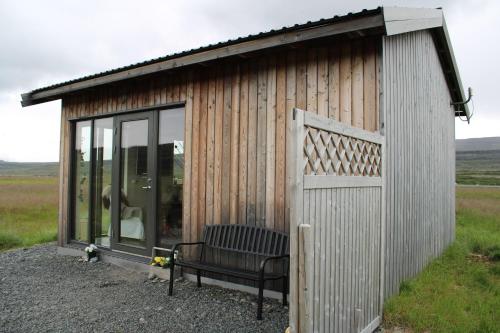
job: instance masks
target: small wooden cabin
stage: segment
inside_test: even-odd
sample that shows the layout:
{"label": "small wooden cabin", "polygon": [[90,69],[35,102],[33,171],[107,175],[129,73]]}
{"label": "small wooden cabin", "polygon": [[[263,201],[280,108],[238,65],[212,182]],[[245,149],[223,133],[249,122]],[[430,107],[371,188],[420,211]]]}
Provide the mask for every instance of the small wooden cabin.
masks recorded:
{"label": "small wooden cabin", "polygon": [[[117,254],[132,260],[149,257],[153,246],[169,246],[180,240],[197,241],[206,224],[251,224],[291,233],[291,330],[348,331],[354,327],[363,332],[373,330],[379,323],[383,299],[397,291],[401,281],[416,274],[454,239],[455,209],[454,187],[455,175],[454,117],[469,117],[466,105],[451,105],[465,99],[441,9],[378,8],[244,37],[37,89],[22,95],[23,107],[61,98],[60,191],[58,244],[62,247],[80,247],[93,242],[104,252]],[[224,264],[253,267],[255,258],[220,256]]]}

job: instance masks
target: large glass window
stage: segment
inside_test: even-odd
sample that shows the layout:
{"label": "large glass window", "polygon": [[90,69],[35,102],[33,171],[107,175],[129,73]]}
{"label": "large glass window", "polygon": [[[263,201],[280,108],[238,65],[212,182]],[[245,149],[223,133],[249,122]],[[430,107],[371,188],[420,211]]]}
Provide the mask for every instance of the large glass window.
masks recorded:
{"label": "large glass window", "polygon": [[164,110],[129,114],[74,122],[74,145],[72,149],[72,194],[70,199],[71,217],[71,239],[87,243],[94,243],[99,246],[144,255],[150,254],[151,246],[169,247],[182,239],[182,224],[184,165],[184,107]]}
{"label": "large glass window", "polygon": [[159,122],[158,161],[158,179],[159,187],[158,220],[157,242],[159,246],[167,247],[182,239],[182,201],[184,170],[184,108],[178,108],[160,111]]}
{"label": "large glass window", "polygon": [[73,217],[74,224],[73,233],[73,238],[78,241],[89,242],[88,234],[89,226],[89,201],[91,157],[91,121],[76,122],[75,129],[74,163],[74,182]]}
{"label": "large glass window", "polygon": [[93,220],[93,228],[95,240],[95,244],[100,246],[109,247],[110,243],[111,225],[111,213],[112,171],[113,149],[113,117],[108,118],[98,119],[94,121],[94,140],[93,144],[94,152],[94,170],[93,174],[94,180],[93,211],[94,209]]}

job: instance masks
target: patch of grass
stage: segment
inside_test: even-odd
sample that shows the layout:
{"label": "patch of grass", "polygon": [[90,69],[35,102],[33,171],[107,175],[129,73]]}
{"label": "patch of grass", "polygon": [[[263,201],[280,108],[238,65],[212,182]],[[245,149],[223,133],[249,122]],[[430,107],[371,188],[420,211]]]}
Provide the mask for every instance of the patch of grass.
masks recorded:
{"label": "patch of grass", "polygon": [[456,182],[459,184],[468,185],[500,185],[500,177],[489,177],[485,175],[481,174],[457,174],[456,178]]}
{"label": "patch of grass", "polygon": [[22,244],[22,240],[18,237],[13,235],[9,235],[1,231],[0,232],[0,251],[3,250],[21,246]]}
{"label": "patch of grass", "polygon": [[483,151],[456,151],[456,180],[457,184],[472,185],[500,185],[500,150],[487,150]]}
{"label": "patch of grass", "polygon": [[496,275],[500,276],[500,266],[496,265],[497,266],[493,266],[490,268],[490,272],[492,275]]}
{"label": "patch of grass", "polygon": [[56,240],[57,236],[58,179],[54,177],[0,177],[0,251],[12,248],[30,246],[36,244],[48,242]]}
{"label": "patch of grass", "polygon": [[457,208],[456,241],[445,251],[443,255],[430,263],[426,269],[415,278],[403,282],[400,287],[400,294],[391,298],[386,302],[384,310],[384,327],[405,327],[417,332],[500,332],[500,262],[497,258],[500,244],[500,189],[492,188],[457,188]]}
{"label": "patch of grass", "polygon": [[399,293],[402,294],[408,293],[411,292],[412,288],[410,281],[404,280],[406,281],[401,282],[399,289]]}
{"label": "patch of grass", "polygon": [[24,177],[43,176],[56,177],[59,172],[59,162],[8,162],[0,160],[0,176],[20,176]]}

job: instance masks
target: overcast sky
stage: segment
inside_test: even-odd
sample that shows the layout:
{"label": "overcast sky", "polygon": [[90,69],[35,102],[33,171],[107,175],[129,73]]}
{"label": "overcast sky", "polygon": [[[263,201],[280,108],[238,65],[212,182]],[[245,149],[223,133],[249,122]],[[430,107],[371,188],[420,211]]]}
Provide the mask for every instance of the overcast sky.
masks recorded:
{"label": "overcast sky", "polygon": [[31,1],[0,1],[0,160],[17,161],[58,161],[59,154],[60,101],[20,108],[20,94],[43,86],[188,49],[253,33],[360,10],[364,8],[371,9],[379,5],[391,5],[417,7],[443,7],[464,87],[472,86],[474,90],[474,115],[469,126],[457,119],[456,138],[500,136],[500,116],[494,101],[499,97],[498,88],[500,49],[498,33],[500,29],[500,2],[459,0],[451,1],[356,1],[334,0],[322,1],[268,0],[260,2],[255,0],[237,1],[133,1],[117,0]]}

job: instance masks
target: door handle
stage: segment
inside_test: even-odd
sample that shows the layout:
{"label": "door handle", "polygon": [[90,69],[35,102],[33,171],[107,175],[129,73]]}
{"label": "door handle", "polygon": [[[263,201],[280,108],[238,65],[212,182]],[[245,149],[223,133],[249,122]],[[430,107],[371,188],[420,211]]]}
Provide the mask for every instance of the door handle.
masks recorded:
{"label": "door handle", "polygon": [[152,188],[151,185],[146,185],[148,186],[143,186],[140,188],[147,190]]}

